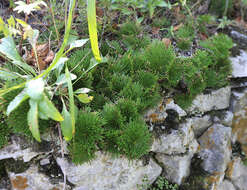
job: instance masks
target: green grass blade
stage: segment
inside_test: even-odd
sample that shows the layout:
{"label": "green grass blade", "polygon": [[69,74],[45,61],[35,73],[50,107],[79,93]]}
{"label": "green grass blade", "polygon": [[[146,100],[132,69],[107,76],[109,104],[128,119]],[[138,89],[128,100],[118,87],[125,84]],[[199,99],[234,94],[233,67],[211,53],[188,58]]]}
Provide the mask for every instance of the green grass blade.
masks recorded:
{"label": "green grass blade", "polygon": [[75,130],[75,111],[74,96],[72,84],[70,74],[66,65],[65,73],[68,85],[69,98],[70,106],[70,112],[72,127],[72,133],[74,136]]}
{"label": "green grass blade", "polygon": [[101,61],[101,58],[98,45],[97,25],[96,20],[96,8],[95,4],[96,4],[95,0],[88,0],[87,12],[88,22],[89,33],[91,45],[92,50],[96,60],[99,62]]}

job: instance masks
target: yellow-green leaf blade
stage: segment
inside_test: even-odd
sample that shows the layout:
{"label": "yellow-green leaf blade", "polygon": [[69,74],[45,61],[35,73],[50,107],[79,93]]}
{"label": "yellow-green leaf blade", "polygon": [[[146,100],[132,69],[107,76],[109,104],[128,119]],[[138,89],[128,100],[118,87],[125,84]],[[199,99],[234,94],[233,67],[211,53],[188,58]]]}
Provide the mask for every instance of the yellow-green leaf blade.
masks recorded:
{"label": "yellow-green leaf blade", "polygon": [[88,23],[89,33],[91,45],[92,50],[96,60],[99,62],[101,61],[101,58],[98,45],[97,25],[96,22],[96,5],[95,0],[88,0],[87,11]]}
{"label": "yellow-green leaf blade", "polygon": [[61,123],[61,127],[63,135],[66,141],[70,141],[71,140],[73,136],[72,121],[70,113],[67,111],[65,103],[63,101],[63,108],[62,115],[64,119]]}
{"label": "yellow-green leaf blade", "polygon": [[35,139],[39,142],[41,142],[39,129],[38,122],[38,105],[37,101],[35,101],[31,99],[29,101],[30,107],[27,117],[29,127],[32,134]]}
{"label": "yellow-green leaf blade", "polygon": [[63,121],[63,117],[62,116],[56,108],[48,98],[48,97],[44,95],[43,100],[39,102],[39,110],[43,113],[45,113],[47,117],[52,119],[56,121]]}

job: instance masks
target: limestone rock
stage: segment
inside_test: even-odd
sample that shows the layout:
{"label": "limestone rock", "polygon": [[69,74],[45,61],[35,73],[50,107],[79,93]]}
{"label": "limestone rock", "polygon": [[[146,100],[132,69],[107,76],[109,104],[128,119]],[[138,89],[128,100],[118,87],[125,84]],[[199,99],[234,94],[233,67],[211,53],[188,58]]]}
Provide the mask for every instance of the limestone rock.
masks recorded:
{"label": "limestone rock", "polygon": [[223,113],[222,116],[224,117],[220,118],[222,120],[220,122],[224,125],[230,127],[232,126],[233,118],[234,116],[232,112],[231,111],[227,111]]}
{"label": "limestone rock", "polygon": [[144,118],[146,121],[150,121],[154,123],[158,123],[163,122],[166,118],[168,114],[167,115],[166,110],[170,109],[175,110],[178,114],[179,117],[183,117],[187,115],[185,111],[179,106],[176,104],[175,104],[173,99],[169,99],[165,100],[162,100],[158,105],[158,106],[152,109],[148,110],[144,116]]}
{"label": "limestone rock", "polygon": [[232,77],[234,78],[243,77],[247,77],[247,52],[243,50],[241,50],[240,53],[240,55],[236,57],[230,58],[233,71],[232,69]]}
{"label": "limestone rock", "polygon": [[241,158],[237,157],[232,160],[233,161],[229,163],[229,166],[227,172],[227,177],[231,180],[235,187],[239,190],[247,190],[247,166],[243,165]]}
{"label": "limestone rock", "polygon": [[181,107],[176,104],[175,104],[173,99],[168,99],[167,101],[166,99],[165,106],[165,110],[172,109],[176,111],[178,113],[179,117],[183,117],[187,115],[187,114]]}
{"label": "limestone rock", "polygon": [[230,160],[231,152],[231,129],[230,127],[226,127],[220,124],[215,124],[207,130],[198,140],[199,140],[200,148],[199,155],[203,161],[202,163],[202,167],[203,169],[211,174],[220,173],[224,173]]}
{"label": "limestone rock", "polygon": [[247,106],[246,108],[236,113],[235,113],[233,121],[233,126],[232,124],[233,131],[232,140],[234,144],[237,140],[241,145],[242,150],[245,152],[246,156],[247,154],[247,120]]}
{"label": "limestone rock", "polygon": [[[17,158],[21,158],[25,161],[23,162],[28,162],[33,158],[40,154],[40,152],[33,151],[31,147],[22,147],[22,144],[28,143],[20,137],[14,136],[13,135],[11,142],[12,140],[12,144],[10,144],[1,149],[0,150],[0,160],[12,158],[17,159]],[[19,142],[24,141],[21,143]]]}
{"label": "limestone rock", "polygon": [[231,88],[229,86],[213,91],[209,94],[201,94],[197,96],[196,97],[193,101],[191,107],[189,107],[186,111],[192,114],[197,113],[203,113],[214,110],[218,110],[225,109],[229,107],[231,92]]}
{"label": "limestone rock", "polygon": [[149,164],[145,165],[140,160],[136,161],[129,161],[125,158],[118,158],[114,159],[107,155],[97,152],[97,158],[90,163],[86,163],[77,166],[61,158],[57,158],[57,162],[60,166],[63,172],[66,173],[68,181],[76,186],[75,189],[78,190],[121,190],[126,189],[133,190],[137,190],[137,184],[140,184],[144,178],[146,176],[150,183],[154,182],[156,178],[160,175],[162,170],[160,166],[154,162],[151,158]]}
{"label": "limestone rock", "polygon": [[225,180],[218,186],[218,190],[236,190],[232,183],[230,181],[226,180]]}
{"label": "limestone rock", "polygon": [[210,116],[208,115],[206,115],[202,117],[193,117],[191,118],[192,126],[195,136],[198,137],[203,134],[203,132],[207,130],[212,124],[213,123]]}
{"label": "limestone rock", "polygon": [[234,91],[232,92],[233,96],[232,106],[230,107],[232,107],[232,111],[235,112],[237,112],[243,110],[246,106],[247,108],[247,88],[245,89],[244,89],[241,91]]}
{"label": "limestone rock", "polygon": [[159,139],[155,139],[152,146],[151,151],[158,153],[169,154],[169,155],[174,154],[176,154],[185,153],[189,147],[190,143],[193,142],[194,138],[194,132],[193,132],[191,120],[187,120],[189,121],[181,124],[180,125],[178,130],[172,130],[170,134],[164,134],[159,137]]}
{"label": "limestone rock", "polygon": [[17,174],[10,172],[8,172],[9,177],[11,182],[12,188],[12,190],[42,190],[46,189],[48,190],[55,189],[62,190],[63,185],[62,184],[55,185],[51,184],[48,177],[38,171],[38,167],[34,165],[31,165],[29,169],[22,173]]}
{"label": "limestone rock", "polygon": [[189,149],[188,153],[187,153],[183,155],[167,155],[159,153],[156,154],[156,159],[161,163],[165,173],[165,177],[170,181],[179,185],[185,180],[185,178],[189,176],[190,172],[190,168],[191,160],[193,156],[196,152],[198,148],[198,144],[196,140],[194,140]]}

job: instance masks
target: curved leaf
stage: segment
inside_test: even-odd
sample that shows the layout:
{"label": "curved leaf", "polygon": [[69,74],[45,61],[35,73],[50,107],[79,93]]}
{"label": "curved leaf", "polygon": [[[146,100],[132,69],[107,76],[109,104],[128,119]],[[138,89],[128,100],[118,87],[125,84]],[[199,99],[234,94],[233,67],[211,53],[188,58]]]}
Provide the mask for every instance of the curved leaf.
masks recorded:
{"label": "curved leaf", "polygon": [[22,68],[26,71],[28,71],[34,74],[35,74],[35,72],[33,68],[23,61],[16,48],[16,46],[12,37],[11,36],[7,36],[9,37],[3,38],[1,39],[0,48],[0,53],[4,55],[9,59],[12,60],[12,63]]}
{"label": "curved leaf", "polygon": [[70,141],[72,138],[73,136],[72,129],[73,131],[72,127],[73,129],[72,125],[72,121],[70,113],[67,111],[66,106],[63,101],[63,108],[62,115],[64,118],[64,119],[61,123],[61,127],[63,135],[66,141]]}
{"label": "curved leaf", "polygon": [[56,121],[63,121],[63,117],[62,116],[56,108],[48,98],[46,95],[43,95],[43,100],[39,102],[38,107],[41,112],[45,114],[46,114],[47,117],[52,119]]}
{"label": "curved leaf", "polygon": [[7,113],[6,111],[7,116],[15,109],[24,101],[27,99],[28,99],[29,96],[27,94],[25,89],[17,95],[9,104],[7,108]]}
{"label": "curved leaf", "polygon": [[39,129],[38,122],[38,105],[37,101],[35,101],[31,99],[29,101],[30,107],[27,117],[29,128],[34,138],[39,142],[41,142]]}

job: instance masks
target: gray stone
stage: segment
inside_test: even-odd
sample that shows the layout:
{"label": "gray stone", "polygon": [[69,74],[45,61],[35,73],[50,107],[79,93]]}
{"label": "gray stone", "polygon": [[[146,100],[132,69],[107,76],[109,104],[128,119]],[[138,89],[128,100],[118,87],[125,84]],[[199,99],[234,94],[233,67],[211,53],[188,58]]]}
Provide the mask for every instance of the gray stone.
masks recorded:
{"label": "gray stone", "polygon": [[68,181],[75,185],[75,190],[121,190],[126,189],[133,190],[137,190],[137,184],[140,184],[144,178],[146,176],[150,184],[161,174],[162,169],[159,165],[155,163],[153,159],[150,159],[150,162],[145,166],[141,160],[134,161],[130,161],[122,157],[114,159],[108,155],[97,152],[97,156],[96,159],[89,163],[82,164],[77,166],[61,158],[57,158],[57,162],[60,167],[64,173],[66,173]]}
{"label": "gray stone", "polygon": [[246,107],[247,107],[247,88],[245,89],[244,89],[241,91],[234,91],[232,92],[233,98],[231,108],[234,113],[237,112],[241,111],[242,110]]}
{"label": "gray stone", "polygon": [[227,177],[231,180],[235,187],[239,190],[247,190],[247,166],[243,165],[241,158],[237,157],[232,160],[232,161],[229,165],[227,172]]}
{"label": "gray stone", "polygon": [[240,55],[236,57],[230,58],[233,71],[232,69],[232,77],[234,78],[243,77],[247,77],[247,52],[242,50],[240,51]]}
{"label": "gray stone", "polygon": [[220,124],[214,124],[213,126],[208,129],[207,130],[198,140],[200,145],[200,148],[199,155],[203,161],[202,163],[202,167],[203,169],[211,174],[220,173],[224,173],[230,160],[231,152],[231,131],[232,131],[230,127],[226,127]]}
{"label": "gray stone", "polygon": [[163,122],[166,118],[168,114],[167,115],[166,110],[171,109],[175,110],[178,113],[179,117],[183,117],[187,115],[187,114],[181,107],[174,103],[174,100],[170,98],[171,99],[165,99],[160,102],[157,106],[149,110],[144,114],[144,118],[146,121],[150,121],[154,123],[158,123]]}
{"label": "gray stone", "polygon": [[165,134],[161,135],[158,139],[155,139],[152,146],[151,151],[158,153],[169,154],[169,155],[174,154],[178,154],[185,153],[189,147],[190,143],[193,142],[194,138],[194,132],[193,132],[191,120],[188,120],[187,122],[180,124],[179,129],[177,130],[172,130],[170,134]]}
{"label": "gray stone", "polygon": [[234,115],[231,111],[227,111],[223,113],[222,116],[223,116],[220,121],[223,125],[230,127],[232,126],[233,119]]}
{"label": "gray stone", "polygon": [[50,164],[50,160],[47,158],[43,158],[45,159],[40,160],[40,165],[42,166]]}
{"label": "gray stone", "polygon": [[172,109],[176,111],[178,113],[179,117],[183,117],[187,115],[187,114],[181,107],[176,104],[175,104],[173,99],[168,99],[166,102],[165,106],[165,110]]}
{"label": "gray stone", "polygon": [[229,86],[213,91],[209,94],[201,94],[197,96],[196,97],[193,101],[192,104],[186,111],[191,114],[198,113],[203,113],[214,110],[218,110],[225,109],[229,107],[231,92],[231,88]]}
{"label": "gray stone", "polygon": [[230,181],[226,180],[225,180],[219,185],[217,190],[236,190],[232,183]]}
{"label": "gray stone", "polygon": [[206,131],[213,123],[210,116],[208,115],[206,115],[202,117],[192,117],[191,120],[192,124],[192,128],[196,137],[198,137],[202,135],[204,131]]}
{"label": "gray stone", "polygon": [[183,155],[167,155],[159,153],[156,154],[156,159],[161,163],[165,173],[165,177],[170,181],[179,185],[185,180],[185,178],[189,176],[190,172],[190,168],[191,160],[193,156],[196,152],[198,148],[198,144],[196,140],[194,140],[191,144],[189,149],[188,153],[187,153]]}
{"label": "gray stone", "polygon": [[13,144],[10,144],[1,149],[0,150],[0,160],[12,158],[17,159],[22,158],[24,162],[28,162],[33,158],[40,154],[40,152],[36,152],[32,150],[33,149],[29,147],[25,148],[21,147],[21,145],[18,141],[20,140],[20,137],[15,137],[11,139],[12,143]]}
{"label": "gray stone", "polygon": [[10,172],[8,172],[8,175],[10,179],[12,187],[12,190],[32,190],[57,189],[61,189],[63,188],[63,184],[59,184],[55,185],[50,183],[49,178],[49,177],[43,174],[38,171],[38,167],[34,165],[31,165],[29,169],[22,173],[17,174]]}
{"label": "gray stone", "polygon": [[242,48],[246,48],[247,46],[247,37],[246,35],[241,33],[237,31],[233,31],[235,30],[231,31],[230,35],[233,39],[237,41],[238,45],[242,46],[240,47]]}

